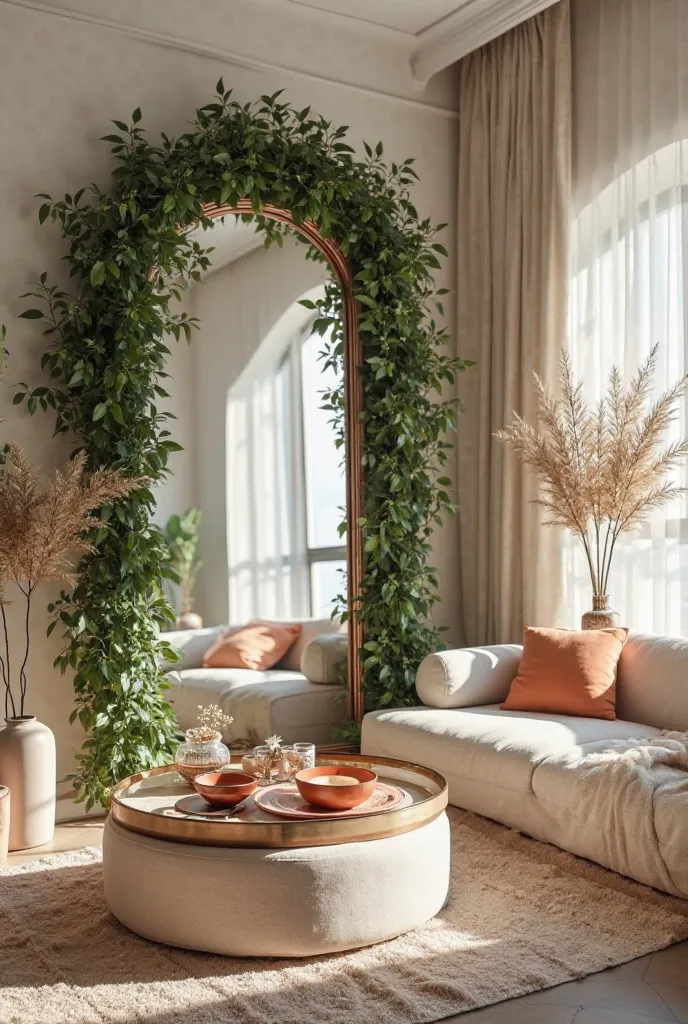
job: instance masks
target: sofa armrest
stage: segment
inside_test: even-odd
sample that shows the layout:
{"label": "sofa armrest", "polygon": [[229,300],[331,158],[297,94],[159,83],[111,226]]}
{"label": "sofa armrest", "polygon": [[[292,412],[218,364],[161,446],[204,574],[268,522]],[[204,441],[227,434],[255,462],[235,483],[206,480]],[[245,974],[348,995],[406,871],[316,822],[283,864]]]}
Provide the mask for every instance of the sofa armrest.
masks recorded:
{"label": "sofa armrest", "polygon": [[342,625],[337,619],[325,618],[327,619],[312,619],[300,620],[301,631],[299,636],[276,667],[280,669],[287,669],[293,671],[303,671],[301,664],[303,654],[312,641],[319,636],[333,634],[339,632],[346,633],[346,624]]}
{"label": "sofa armrest", "polygon": [[511,683],[517,672],[522,652],[522,646],[509,644],[451,650],[432,654],[423,659],[416,674],[416,691],[422,703],[430,707],[443,708],[468,707],[499,703],[505,699]]}
{"label": "sofa armrest", "polygon": [[348,638],[345,632],[322,634],[313,639],[303,650],[300,661],[300,670],[311,683],[324,684],[342,684],[346,682],[348,646]]}

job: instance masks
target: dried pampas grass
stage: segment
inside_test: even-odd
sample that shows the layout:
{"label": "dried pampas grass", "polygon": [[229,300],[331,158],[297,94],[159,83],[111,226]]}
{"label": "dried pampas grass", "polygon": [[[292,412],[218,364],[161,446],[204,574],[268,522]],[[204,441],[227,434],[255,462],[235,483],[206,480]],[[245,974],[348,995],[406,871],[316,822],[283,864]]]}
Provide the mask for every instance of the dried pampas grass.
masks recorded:
{"label": "dried pampas grass", "polygon": [[546,525],[564,526],[580,538],[584,546],[595,596],[606,594],[613,553],[620,534],[637,529],[653,511],[684,492],[666,477],[688,454],[688,438],[666,445],[666,435],[677,414],[678,401],[688,388],[688,374],[651,404],[650,398],[658,351],[656,345],[624,391],[621,375],[617,367],[611,370],[605,395],[592,409],[584,399],[582,383],[575,381],[567,351],[561,354],[560,397],[553,397],[536,373],[532,373],[542,429],[539,433],[514,412],[510,426],[495,435],[536,472],[543,485],[543,495],[537,502],[547,511]]}
{"label": "dried pampas grass", "polygon": [[[56,473],[52,481],[43,486],[38,472],[28,461],[23,449],[11,444],[0,474],[0,610],[4,633],[4,652],[0,657],[0,671],[5,688],[5,712],[23,715],[27,683],[25,671],[30,649],[29,625],[32,595],[39,584],[47,580],[60,579],[74,586],[77,580],[74,568],[75,561],[94,547],[86,534],[102,522],[92,514],[95,510],[145,484],[145,480],[124,478],[119,471],[100,470],[85,478],[86,455],[83,451],[72,459],[64,471]],[[12,686],[12,670],[5,607],[7,600],[5,589],[10,581],[16,584],[26,604],[25,619],[25,650],[19,673],[19,693],[16,701]]]}

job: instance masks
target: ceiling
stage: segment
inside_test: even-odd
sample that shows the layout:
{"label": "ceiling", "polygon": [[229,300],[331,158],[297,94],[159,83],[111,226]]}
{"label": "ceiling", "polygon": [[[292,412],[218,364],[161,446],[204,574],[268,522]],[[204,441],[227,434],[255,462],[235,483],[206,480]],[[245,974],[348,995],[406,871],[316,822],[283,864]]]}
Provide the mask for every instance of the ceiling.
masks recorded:
{"label": "ceiling", "polygon": [[354,22],[361,27],[394,33],[409,40],[411,44],[410,64],[416,84],[422,87],[437,73],[455,63],[467,54],[550,6],[556,0],[267,0],[281,6],[317,17],[328,16]]}
{"label": "ceiling", "polygon": [[435,24],[473,0],[288,0],[292,5],[337,14],[415,35]]}

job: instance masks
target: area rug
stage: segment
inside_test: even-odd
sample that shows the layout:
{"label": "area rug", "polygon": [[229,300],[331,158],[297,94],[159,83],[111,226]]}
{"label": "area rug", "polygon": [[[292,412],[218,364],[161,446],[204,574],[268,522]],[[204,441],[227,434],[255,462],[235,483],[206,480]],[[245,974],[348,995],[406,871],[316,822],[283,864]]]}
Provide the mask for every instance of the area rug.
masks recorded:
{"label": "area rug", "polygon": [[[0,1023],[7,1024],[289,1024],[421,1024],[575,979],[624,962],[688,937],[688,903],[659,893],[466,812],[452,809],[452,898],[440,916],[410,934],[365,950],[295,961],[229,959],[160,946],[131,934],[109,914],[104,901],[99,849],[53,855],[20,867],[0,870]],[[232,906],[218,906],[216,913],[231,917]],[[189,878],[189,899],[193,899],[193,877]]]}

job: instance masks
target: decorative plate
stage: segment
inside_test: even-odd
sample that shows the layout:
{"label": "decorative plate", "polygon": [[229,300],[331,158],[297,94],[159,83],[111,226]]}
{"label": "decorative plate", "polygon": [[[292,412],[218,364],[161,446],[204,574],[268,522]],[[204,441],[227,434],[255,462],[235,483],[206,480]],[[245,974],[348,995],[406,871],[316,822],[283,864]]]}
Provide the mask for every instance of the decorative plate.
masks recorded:
{"label": "decorative plate", "polygon": [[182,814],[205,818],[230,819],[234,817],[244,807],[246,800],[242,801],[234,807],[224,808],[218,809],[213,807],[197,794],[192,795],[185,796],[175,802],[175,809]]}
{"label": "decorative plate", "polygon": [[405,798],[405,793],[396,787],[378,782],[372,796],[356,807],[345,810],[335,810],[316,807],[308,803],[293,785],[279,785],[254,792],[253,799],[256,806],[267,812],[281,817],[307,819],[326,819],[351,817],[374,814],[390,810],[398,806]]}

